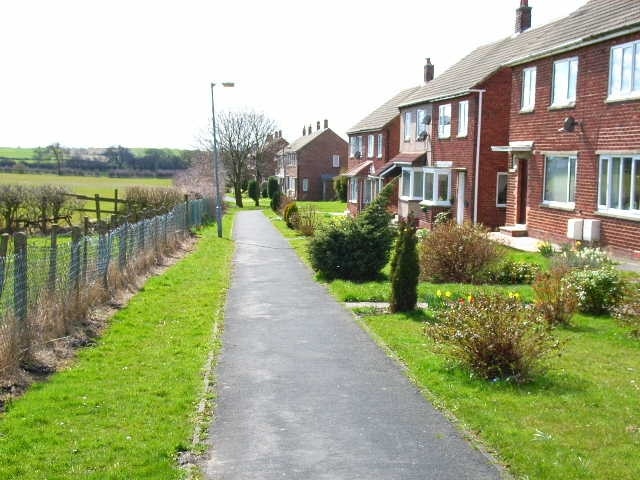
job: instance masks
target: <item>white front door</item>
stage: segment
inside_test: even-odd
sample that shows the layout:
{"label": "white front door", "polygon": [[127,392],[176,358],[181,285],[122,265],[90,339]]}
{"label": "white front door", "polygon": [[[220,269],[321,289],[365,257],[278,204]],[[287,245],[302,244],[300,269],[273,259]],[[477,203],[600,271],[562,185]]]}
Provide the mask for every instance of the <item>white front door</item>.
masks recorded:
{"label": "white front door", "polygon": [[457,188],[456,211],[456,223],[460,225],[464,222],[465,196],[466,172],[459,172],[457,178]]}

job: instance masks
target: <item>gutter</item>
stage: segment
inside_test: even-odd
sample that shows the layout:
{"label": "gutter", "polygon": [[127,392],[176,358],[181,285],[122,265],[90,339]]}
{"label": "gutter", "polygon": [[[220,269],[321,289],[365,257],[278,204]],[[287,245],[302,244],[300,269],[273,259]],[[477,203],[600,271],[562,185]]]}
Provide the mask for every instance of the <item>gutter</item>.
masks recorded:
{"label": "gutter", "polygon": [[473,223],[477,225],[478,207],[479,185],[480,150],[481,144],[482,122],[483,94],[487,91],[484,89],[470,89],[469,92],[474,92],[479,94],[478,107],[478,120],[477,127],[476,150],[476,154],[474,172],[474,200]]}

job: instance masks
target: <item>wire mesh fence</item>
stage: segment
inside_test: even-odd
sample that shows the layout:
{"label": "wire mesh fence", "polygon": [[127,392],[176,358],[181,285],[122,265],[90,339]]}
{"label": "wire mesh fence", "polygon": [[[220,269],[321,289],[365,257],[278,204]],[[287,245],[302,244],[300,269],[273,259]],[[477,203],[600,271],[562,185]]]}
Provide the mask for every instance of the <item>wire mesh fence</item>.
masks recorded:
{"label": "wire mesh fence", "polygon": [[50,244],[45,245],[29,241],[24,233],[17,233],[12,236],[5,234],[0,237],[0,376],[16,368],[32,353],[43,345],[67,334],[80,322],[84,321],[88,309],[106,299],[112,291],[124,286],[136,276],[146,271],[163,256],[175,250],[191,229],[200,227],[208,219],[214,218],[213,205],[208,199],[183,202],[168,213],[134,222],[125,221],[110,228],[102,222],[94,235],[84,235],[78,226],[65,235],[52,234]]}

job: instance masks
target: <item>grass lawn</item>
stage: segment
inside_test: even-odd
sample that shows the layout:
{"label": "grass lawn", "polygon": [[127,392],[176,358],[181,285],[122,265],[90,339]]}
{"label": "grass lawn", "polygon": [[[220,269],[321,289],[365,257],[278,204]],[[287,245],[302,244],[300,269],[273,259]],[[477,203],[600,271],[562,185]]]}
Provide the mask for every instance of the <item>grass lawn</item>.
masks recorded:
{"label": "grass lawn", "polygon": [[[407,372],[435,405],[453,414],[465,429],[472,432],[505,463],[518,480],[545,479],[613,479],[628,480],[640,478],[640,342],[629,337],[628,331],[618,326],[610,317],[576,316],[572,327],[560,328],[555,331],[562,342],[561,355],[547,359],[548,370],[529,384],[520,386],[504,382],[486,382],[473,377],[468,372],[435,353],[431,341],[424,334],[424,322],[433,320],[432,312],[417,311],[409,314],[377,314],[363,308],[361,321],[377,340],[388,347],[407,368]],[[388,301],[390,293],[388,265],[378,281],[361,283],[337,280],[328,283],[329,290],[339,301]],[[449,291],[453,298],[490,291],[517,292],[525,302],[534,299],[530,285],[483,286],[458,284],[435,284],[420,282],[419,301],[433,301],[439,289],[442,295]],[[272,219],[276,227],[288,238],[295,249],[307,263],[307,239],[290,230],[278,219]],[[547,269],[550,261],[538,254],[506,249],[506,255],[512,259],[536,263]]]}
{"label": "grass lawn", "polygon": [[176,453],[190,447],[194,428],[195,407],[202,393],[202,369],[211,350],[217,347],[217,339],[212,338],[213,325],[222,319],[222,309],[228,283],[233,244],[230,237],[232,215],[226,215],[224,225],[225,236],[218,240],[215,226],[204,229],[196,250],[161,276],[151,278],[126,307],[115,315],[96,346],[80,350],[72,366],[54,375],[47,381],[33,386],[25,396],[13,402],[0,417],[0,479],[164,479],[181,478],[182,473],[176,466]]}
{"label": "grass lawn", "polygon": [[309,206],[313,206],[318,212],[325,213],[336,213],[343,214],[347,209],[347,203],[338,201],[297,201],[296,204],[300,207]]}
{"label": "grass lawn", "polygon": [[8,158],[15,160],[29,160],[33,158],[35,149],[33,148],[20,148],[4,147],[0,147],[0,157]]}

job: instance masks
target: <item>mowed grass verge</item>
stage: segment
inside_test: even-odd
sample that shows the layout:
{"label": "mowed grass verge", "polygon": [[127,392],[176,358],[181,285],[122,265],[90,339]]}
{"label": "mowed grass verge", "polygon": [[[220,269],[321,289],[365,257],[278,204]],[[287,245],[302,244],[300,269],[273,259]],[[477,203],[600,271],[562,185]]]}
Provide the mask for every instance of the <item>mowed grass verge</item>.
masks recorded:
{"label": "mowed grass verge", "polygon": [[80,350],[74,363],[68,370],[55,374],[47,381],[33,386],[25,396],[13,402],[5,413],[0,415],[0,479],[164,479],[181,478],[183,473],[176,466],[176,454],[191,447],[196,404],[203,392],[202,371],[209,353],[218,343],[212,336],[214,324],[222,320],[222,310],[228,284],[233,243],[230,239],[232,216],[227,214],[224,223],[225,236],[218,240],[215,226],[204,229],[194,252],[159,276],[149,279],[143,289],[114,317],[96,346]]}
{"label": "mowed grass verge", "polygon": [[[373,336],[407,366],[407,373],[435,405],[455,416],[463,428],[475,434],[508,468],[517,480],[561,480],[604,479],[631,480],[640,477],[640,342],[631,338],[627,329],[621,327],[609,316],[575,315],[573,326],[557,328],[554,333],[561,341],[560,352],[547,360],[547,371],[526,385],[516,385],[506,382],[485,382],[436,353],[433,343],[424,334],[425,321],[433,321],[434,312],[418,310],[407,314],[380,314],[371,309],[360,309],[359,320]],[[338,280],[327,282],[328,289],[339,301],[388,301],[390,293],[388,265],[377,281],[360,283]],[[484,293],[518,293],[524,301],[533,301],[533,291],[529,285],[488,286],[484,285],[440,284],[421,282],[419,286],[419,301],[433,300],[439,290],[443,295],[448,291],[455,298]],[[273,222],[307,263],[307,240],[285,226],[281,219],[271,217]],[[507,250],[507,256],[548,267],[548,260],[539,255]]]}

